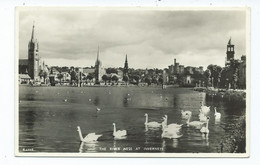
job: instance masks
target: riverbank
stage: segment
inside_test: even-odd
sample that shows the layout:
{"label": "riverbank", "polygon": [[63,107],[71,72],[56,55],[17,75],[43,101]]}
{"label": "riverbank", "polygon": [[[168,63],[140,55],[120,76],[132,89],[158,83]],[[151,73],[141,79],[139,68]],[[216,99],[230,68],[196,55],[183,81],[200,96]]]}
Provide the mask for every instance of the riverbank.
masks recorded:
{"label": "riverbank", "polygon": [[208,88],[204,87],[195,87],[193,90],[200,92],[204,92],[208,95],[211,96],[215,96],[216,98],[220,97],[218,98],[224,98],[230,101],[244,101],[245,103],[246,99],[246,90],[242,90],[238,89],[235,90],[231,89],[228,90],[224,89]]}
{"label": "riverbank", "polygon": [[222,140],[220,143],[220,152],[223,153],[245,153],[246,151],[246,120],[245,116],[241,116],[238,120],[238,122],[230,124],[226,127],[227,130],[232,132],[229,135],[223,136]]}

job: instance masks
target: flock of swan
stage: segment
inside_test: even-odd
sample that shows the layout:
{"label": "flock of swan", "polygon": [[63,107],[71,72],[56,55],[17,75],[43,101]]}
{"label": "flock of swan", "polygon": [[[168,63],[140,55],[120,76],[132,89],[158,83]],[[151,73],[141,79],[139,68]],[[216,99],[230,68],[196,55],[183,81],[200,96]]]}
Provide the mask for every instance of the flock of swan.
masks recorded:
{"label": "flock of swan", "polygon": [[[180,132],[183,126],[183,124],[172,123],[170,124],[167,123],[168,119],[168,115],[164,115],[162,118],[163,121],[161,123],[154,121],[152,121],[148,122],[148,115],[147,113],[143,116],[145,116],[145,120],[144,124],[146,128],[152,127],[155,128],[161,128],[162,132],[161,136],[162,138],[175,139],[182,137],[184,135]],[[196,128],[194,129],[199,129],[201,133],[207,137],[208,137],[209,131],[209,122],[210,118],[208,115],[210,111],[210,107],[202,105],[200,110],[199,116],[199,120],[197,121],[191,121],[192,113],[191,111],[181,111],[181,118],[187,120],[186,122],[186,126],[189,127]],[[84,138],[83,138],[81,130],[79,126],[77,126],[77,130],[79,134],[80,140],[83,142],[88,142],[86,143],[98,141],[97,140],[102,136],[102,134],[90,133]],[[113,123],[113,137],[116,139],[123,139],[127,137],[127,131],[125,130],[116,130],[116,125],[117,124]],[[221,119],[221,113],[217,112],[216,107],[214,108],[215,114],[214,112],[215,119],[216,121]],[[97,109],[98,112],[101,109]]]}

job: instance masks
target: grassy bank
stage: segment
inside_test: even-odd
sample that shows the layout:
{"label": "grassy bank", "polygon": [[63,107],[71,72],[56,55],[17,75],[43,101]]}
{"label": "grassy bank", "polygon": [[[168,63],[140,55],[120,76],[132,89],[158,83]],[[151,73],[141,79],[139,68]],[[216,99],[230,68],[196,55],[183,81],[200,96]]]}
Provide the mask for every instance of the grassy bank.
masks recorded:
{"label": "grassy bank", "polygon": [[222,139],[223,139],[220,143],[220,152],[223,153],[245,153],[246,151],[246,120],[245,116],[243,116],[239,118],[238,122],[234,123],[228,125],[227,130],[228,131],[230,131],[230,134],[223,137]]}

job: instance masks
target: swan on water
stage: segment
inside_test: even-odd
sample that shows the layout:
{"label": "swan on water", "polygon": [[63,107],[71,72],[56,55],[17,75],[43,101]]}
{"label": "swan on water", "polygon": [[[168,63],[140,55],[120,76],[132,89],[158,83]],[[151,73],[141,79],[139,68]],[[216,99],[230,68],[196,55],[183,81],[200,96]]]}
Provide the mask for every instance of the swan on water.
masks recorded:
{"label": "swan on water", "polygon": [[194,121],[190,122],[190,120],[192,115],[193,114],[189,115],[189,117],[186,123],[188,127],[191,126],[191,127],[195,127],[197,129],[201,129],[203,125],[205,122],[198,121]]}
{"label": "swan on water", "polygon": [[201,103],[201,106],[200,113],[204,113],[202,114],[207,115],[210,111],[210,106],[206,106]]}
{"label": "swan on water", "polygon": [[62,100],[65,102],[66,102],[69,100],[67,99]]}
{"label": "swan on water", "polygon": [[180,132],[181,127],[177,124],[171,124],[171,126],[169,127],[167,127],[167,118],[165,117],[163,117],[162,128],[162,132],[161,137],[164,138],[174,139],[179,138],[183,136]]}
{"label": "swan on water", "polygon": [[146,117],[144,125],[146,126],[153,127],[160,127],[161,125],[161,123],[155,122],[148,122],[148,115],[146,112],[144,116]]}
{"label": "swan on water", "polygon": [[164,123],[167,128],[181,128],[183,124],[172,123],[172,124],[167,125],[168,123],[167,124],[168,120],[168,116],[166,114],[164,120],[166,121]]}
{"label": "swan on water", "polygon": [[188,116],[193,112],[189,111],[185,111],[181,110],[181,113],[182,119],[188,119]]}
{"label": "swan on water", "polygon": [[199,116],[199,120],[202,122],[206,122],[207,120],[207,116],[202,113],[200,113]]}
{"label": "swan on water", "polygon": [[127,135],[127,131],[125,130],[117,130],[116,132],[116,125],[117,124],[113,123],[114,130],[113,131],[113,136],[116,138],[121,138],[126,136]]}
{"label": "swan on water", "polygon": [[204,134],[208,134],[209,132],[208,125],[210,117],[209,116],[207,117],[206,126],[202,127],[200,130],[200,132]]}
{"label": "swan on water", "polygon": [[94,142],[98,140],[98,138],[102,136],[102,134],[98,135],[94,133],[90,133],[84,138],[83,138],[81,130],[79,126],[77,126],[77,131],[79,132],[80,140],[83,142]]}
{"label": "swan on water", "polygon": [[169,135],[173,136],[171,135],[173,134],[177,134],[177,132],[179,136],[179,133],[182,127],[180,127],[182,126],[174,123],[174,124],[167,125],[167,118],[165,117],[163,117],[162,128],[163,134],[162,132],[162,137],[165,137]]}
{"label": "swan on water", "polygon": [[215,115],[215,119],[219,120],[221,117],[221,113],[219,111],[218,113],[215,106],[214,108],[215,112],[214,117]]}
{"label": "swan on water", "polygon": [[165,130],[165,131],[162,132],[161,137],[164,138],[175,139],[179,138],[183,136],[183,134],[181,134],[181,133],[177,131],[169,132]]}
{"label": "swan on water", "polygon": [[98,113],[101,109],[97,107],[96,110]]}

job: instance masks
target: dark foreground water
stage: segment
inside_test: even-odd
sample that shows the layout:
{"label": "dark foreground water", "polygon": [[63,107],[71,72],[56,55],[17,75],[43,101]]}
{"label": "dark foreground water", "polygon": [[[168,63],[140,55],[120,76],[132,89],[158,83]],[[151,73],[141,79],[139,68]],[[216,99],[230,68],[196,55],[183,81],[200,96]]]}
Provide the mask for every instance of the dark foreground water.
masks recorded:
{"label": "dark foreground water", "polygon": [[[74,87],[35,87],[19,86],[19,148],[20,152],[163,152],[186,153],[205,153],[220,152],[220,143],[223,138],[230,134],[229,124],[236,122],[240,116],[245,115],[245,108],[241,106],[222,99],[215,99],[214,96],[207,96],[203,93],[195,92],[190,89],[180,88],[173,88],[165,89],[149,87],[84,87],[80,88]],[[181,110],[188,110],[193,112],[191,120],[199,120],[198,117],[201,101],[204,101],[206,106],[211,106],[209,128],[210,132],[208,138],[204,138],[199,130],[183,126],[182,130],[183,136],[178,139],[161,139],[161,129],[146,129],[144,125],[145,119],[144,114],[148,113],[149,117],[149,121],[156,121],[160,122],[163,115],[168,114],[168,124],[173,123],[181,123],[185,124],[186,120],[181,120]],[[104,134],[97,143],[81,143],[77,130],[77,126],[80,126],[84,137],[89,133]],[[123,129],[127,130],[128,134],[126,139],[116,140],[112,137],[113,129],[112,123],[116,123],[117,129]],[[217,109],[222,115],[220,122],[216,122],[214,118],[214,112],[212,107],[217,107]],[[97,106],[101,111],[97,113],[96,110]]]}

